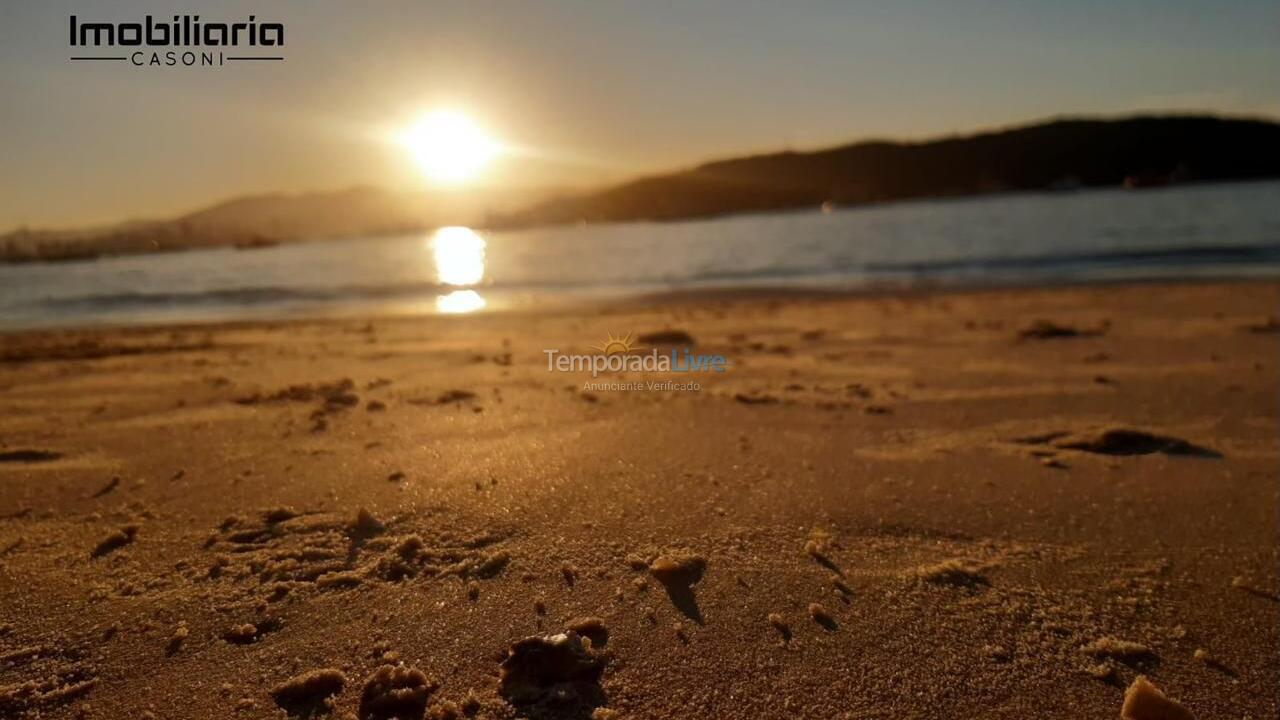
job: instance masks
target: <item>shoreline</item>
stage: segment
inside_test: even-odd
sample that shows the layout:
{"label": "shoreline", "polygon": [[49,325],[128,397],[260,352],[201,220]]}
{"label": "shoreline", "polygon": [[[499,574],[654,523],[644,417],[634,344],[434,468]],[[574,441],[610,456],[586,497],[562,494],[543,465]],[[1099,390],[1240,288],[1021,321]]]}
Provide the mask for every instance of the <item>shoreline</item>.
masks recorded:
{"label": "shoreline", "polygon": [[958,297],[994,293],[1085,290],[1134,286],[1179,288],[1213,285],[1265,285],[1280,281],[1280,268],[1275,268],[1275,275],[1129,278],[1043,281],[974,282],[912,281],[854,286],[829,285],[725,286],[649,291],[616,289],[591,293],[554,292],[539,300],[505,304],[465,313],[371,307],[372,303],[353,303],[344,308],[334,307],[325,312],[309,309],[252,316],[200,319],[162,319],[80,324],[0,327],[0,337],[47,333],[83,333],[140,330],[173,330],[190,331],[278,324],[339,323],[367,320],[558,315],[582,311],[597,312],[612,309],[638,309],[703,302],[748,302],[802,300],[871,300],[889,298],[922,298],[953,295]]}

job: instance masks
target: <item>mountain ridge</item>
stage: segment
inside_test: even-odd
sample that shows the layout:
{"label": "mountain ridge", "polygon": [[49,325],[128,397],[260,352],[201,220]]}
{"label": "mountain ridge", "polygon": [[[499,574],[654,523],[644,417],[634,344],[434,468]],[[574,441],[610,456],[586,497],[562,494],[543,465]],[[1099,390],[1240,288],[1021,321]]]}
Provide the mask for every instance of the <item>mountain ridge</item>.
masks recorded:
{"label": "mountain ridge", "polygon": [[599,191],[545,201],[520,211],[490,218],[490,225],[501,228],[573,223],[681,220],[746,212],[783,210],[830,205],[853,205],[915,198],[978,195],[992,192],[1128,185],[1135,187],[1193,181],[1205,182],[1280,177],[1280,124],[1270,120],[1193,115],[1145,115],[1114,119],[1064,117],[1008,128],[908,142],[870,140],[812,151],[786,151],[709,161],[684,170],[640,178]]}

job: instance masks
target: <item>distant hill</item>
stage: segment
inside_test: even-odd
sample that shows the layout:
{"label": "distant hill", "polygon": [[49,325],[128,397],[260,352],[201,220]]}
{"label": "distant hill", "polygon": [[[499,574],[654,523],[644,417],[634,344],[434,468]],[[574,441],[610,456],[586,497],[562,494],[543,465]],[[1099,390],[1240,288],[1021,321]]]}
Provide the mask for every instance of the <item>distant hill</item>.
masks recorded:
{"label": "distant hill", "polygon": [[474,224],[496,205],[511,207],[532,197],[528,190],[499,193],[400,193],[377,188],[363,187],[331,192],[257,195],[234,199],[172,219],[136,221],[106,227],[78,230],[19,230],[0,236],[0,262],[78,259],[99,256],[177,250],[216,246],[258,247],[288,242],[339,237],[382,235],[423,230],[445,224]]}
{"label": "distant hill", "polygon": [[712,162],[689,170],[640,179],[605,190],[551,200],[514,213],[490,217],[490,226],[507,227],[586,222],[613,222],[694,218],[746,212],[867,203],[915,198],[971,195],[992,192],[1128,185],[1133,186],[1280,177],[1280,123],[1182,115],[1178,117],[1140,117],[1113,120],[1065,119],[998,131],[919,142],[865,142],[814,152],[785,152]]}
{"label": "distant hill", "polygon": [[232,200],[173,219],[129,222],[107,227],[82,230],[18,230],[0,237],[0,255],[6,261],[72,259],[102,255],[126,254],[227,245],[253,247],[300,239],[406,231],[426,227],[431,212],[408,196],[372,188],[356,188],[336,192],[262,195]]}

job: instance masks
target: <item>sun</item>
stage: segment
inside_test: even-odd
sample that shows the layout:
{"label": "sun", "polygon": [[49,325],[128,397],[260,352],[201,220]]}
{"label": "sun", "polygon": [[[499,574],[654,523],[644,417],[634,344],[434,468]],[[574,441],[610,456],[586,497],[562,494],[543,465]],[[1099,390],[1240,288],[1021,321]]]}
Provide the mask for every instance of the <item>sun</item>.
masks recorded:
{"label": "sun", "polygon": [[437,110],[424,115],[398,135],[399,144],[406,149],[424,174],[432,181],[444,184],[458,184],[474,179],[501,151],[501,145],[478,124],[464,113],[454,110]]}

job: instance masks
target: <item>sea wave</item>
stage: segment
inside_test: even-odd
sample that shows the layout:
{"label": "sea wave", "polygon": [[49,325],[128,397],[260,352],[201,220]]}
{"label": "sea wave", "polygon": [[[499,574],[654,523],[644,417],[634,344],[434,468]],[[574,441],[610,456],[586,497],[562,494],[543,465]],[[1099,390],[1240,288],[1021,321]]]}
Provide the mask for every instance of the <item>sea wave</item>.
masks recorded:
{"label": "sea wave", "polygon": [[[1201,246],[1040,255],[996,255],[919,261],[843,263],[734,271],[716,270],[695,271],[679,277],[665,276],[632,277],[623,282],[562,281],[505,283],[497,280],[476,288],[481,291],[516,292],[572,292],[589,290],[667,287],[678,288],[711,285],[774,285],[788,282],[825,283],[836,284],[905,276],[915,279],[977,278],[1022,273],[1043,278],[1071,268],[1074,276],[1094,270],[1125,269],[1233,266],[1273,266],[1280,274],[1280,244],[1268,245]],[[33,304],[55,311],[100,311],[177,307],[256,307],[277,305],[422,299],[455,290],[456,286],[427,282],[382,284],[356,284],[329,286],[278,286],[219,288],[173,292],[134,291],[41,298]]]}
{"label": "sea wave", "polygon": [[38,303],[49,308],[57,310],[142,308],[170,306],[255,306],[281,304],[293,302],[327,302],[364,299],[371,300],[385,299],[390,300],[427,296],[443,291],[448,287],[435,283],[403,283],[388,285],[353,285],[326,287],[297,287],[277,286],[222,288],[176,292],[146,292],[138,291],[45,298]]}
{"label": "sea wave", "polygon": [[872,272],[909,272],[923,274],[965,271],[1049,270],[1065,267],[1089,267],[1110,268],[1118,266],[1137,268],[1157,266],[1165,267],[1230,265],[1244,263],[1280,264],[1280,244],[1270,245],[1206,245],[1166,248],[1138,249],[1122,249],[1100,252],[1062,253],[1025,256],[1019,255],[957,258],[908,262],[867,263],[863,268]]}

